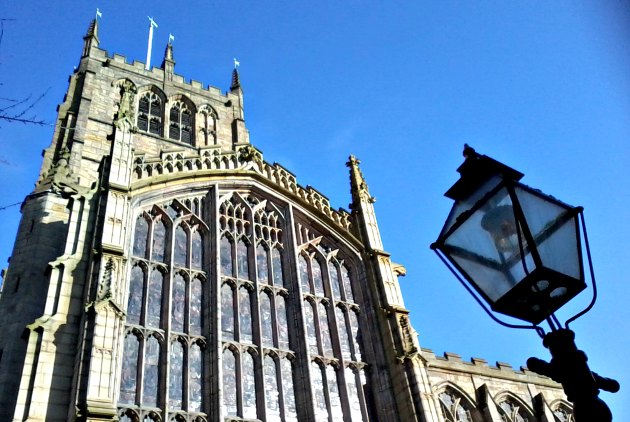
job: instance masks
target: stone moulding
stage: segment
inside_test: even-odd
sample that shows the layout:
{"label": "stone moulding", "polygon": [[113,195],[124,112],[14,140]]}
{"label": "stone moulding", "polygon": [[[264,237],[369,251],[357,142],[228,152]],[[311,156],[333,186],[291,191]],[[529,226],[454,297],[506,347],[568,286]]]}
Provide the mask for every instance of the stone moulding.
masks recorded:
{"label": "stone moulding", "polygon": [[342,208],[335,210],[330,206],[329,199],[310,186],[303,187],[298,184],[294,175],[289,171],[277,163],[271,164],[264,161],[261,152],[250,145],[243,145],[232,151],[227,152],[218,147],[200,148],[196,150],[189,150],[161,151],[158,156],[148,156],[144,154],[135,154],[133,160],[133,168],[132,187],[158,178],[165,175],[171,177],[176,174],[209,175],[231,171],[242,171],[261,177],[282,190],[299,199],[325,216],[338,227],[349,233],[351,228],[350,213]]}

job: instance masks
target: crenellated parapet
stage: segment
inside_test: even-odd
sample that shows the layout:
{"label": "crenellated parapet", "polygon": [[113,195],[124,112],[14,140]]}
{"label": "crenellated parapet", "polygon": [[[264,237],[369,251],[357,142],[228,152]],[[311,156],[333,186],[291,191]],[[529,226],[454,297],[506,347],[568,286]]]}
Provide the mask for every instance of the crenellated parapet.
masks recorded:
{"label": "crenellated parapet", "polygon": [[349,232],[352,224],[350,213],[341,207],[337,211],[331,207],[329,199],[310,186],[303,187],[297,183],[296,176],[279,164],[265,162],[261,152],[250,145],[237,146],[236,151],[228,151],[217,146],[195,149],[185,148],[169,151],[162,151],[156,156],[151,156],[147,154],[135,154],[133,161],[133,168],[132,189],[165,178],[171,179],[176,175],[200,177],[225,174],[227,172],[244,172],[263,179],[324,216],[337,227]]}

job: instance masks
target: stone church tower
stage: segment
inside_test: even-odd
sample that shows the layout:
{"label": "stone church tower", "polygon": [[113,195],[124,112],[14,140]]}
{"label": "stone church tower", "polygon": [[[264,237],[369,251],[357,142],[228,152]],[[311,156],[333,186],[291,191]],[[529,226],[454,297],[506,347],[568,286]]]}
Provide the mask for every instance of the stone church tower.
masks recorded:
{"label": "stone church tower", "polygon": [[502,363],[492,367],[480,358],[467,363],[454,353],[439,357],[420,347],[401,294],[398,279],[406,270],[393,262],[383,247],[369,190],[355,157],[349,159],[351,210],[333,209],[326,197],[310,186],[299,186],[295,176],[280,164],[269,164],[252,144],[244,121],[243,92],[236,68],[227,94],[176,74],[172,44],[167,45],[162,67],[146,70],[144,64],[99,50],[98,23],[93,20],[86,34],[80,64],[70,78],[67,94],[60,106],[51,145],[45,151],[39,180],[22,205],[22,218],[0,300],[0,421],[184,421],[391,422],[570,421],[570,408],[557,384],[526,370],[514,370]]}

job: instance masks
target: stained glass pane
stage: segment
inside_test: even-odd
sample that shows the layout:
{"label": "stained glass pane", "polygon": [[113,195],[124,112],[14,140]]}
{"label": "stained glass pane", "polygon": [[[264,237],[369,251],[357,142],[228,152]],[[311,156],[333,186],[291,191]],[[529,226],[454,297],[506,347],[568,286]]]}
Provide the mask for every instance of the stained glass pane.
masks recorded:
{"label": "stained glass pane", "polygon": [[186,294],[186,284],[182,275],[178,273],[173,277],[171,312],[172,317],[171,320],[171,328],[173,331],[182,332],[184,331],[184,314]]}
{"label": "stained glass pane", "polygon": [[234,311],[233,290],[229,284],[223,284],[221,291],[221,319],[222,333],[224,340],[234,340]]}
{"label": "stained glass pane", "polygon": [[140,266],[134,266],[131,271],[128,301],[127,308],[127,323],[132,324],[139,324],[141,315],[144,279],[144,272]]}
{"label": "stained glass pane", "polygon": [[325,356],[332,356],[333,354],[331,335],[328,321],[327,310],[326,306],[321,303],[318,305],[319,313],[319,324],[323,351]]}
{"label": "stained glass pane", "polygon": [[135,335],[129,333],[125,338],[124,345],[120,392],[120,398],[119,400],[121,403],[134,404],[135,402],[137,383],[137,370],[139,346],[139,342]]}
{"label": "stained glass pane", "polygon": [[270,298],[268,294],[263,292],[260,296],[260,308],[261,324],[262,338],[263,346],[269,347],[273,347],[273,335],[272,322],[271,305]]}
{"label": "stained glass pane", "polygon": [[352,339],[354,348],[355,361],[361,361],[360,335],[358,320],[355,310],[351,310],[348,314],[350,322],[352,335]]}
{"label": "stained glass pane", "polygon": [[252,355],[248,353],[244,353],[242,356],[242,370],[243,392],[243,418],[257,418],[256,405],[256,391],[255,384],[254,361]]}
{"label": "stained glass pane", "polygon": [[187,266],[188,246],[188,235],[183,227],[180,224],[175,230],[174,255],[174,264],[183,267]]}
{"label": "stained glass pane", "polygon": [[345,375],[347,386],[348,395],[349,401],[352,417],[352,422],[358,421],[363,422],[363,417],[361,411],[361,405],[358,393],[358,389],[362,387],[357,385],[357,376],[351,368],[345,368]]}
{"label": "stained glass pane", "polygon": [[162,299],[163,277],[162,273],[159,270],[155,269],[151,272],[151,276],[149,284],[148,295],[147,314],[146,321],[148,327],[160,328],[161,318],[161,303]]}
{"label": "stained glass pane", "polygon": [[202,269],[203,252],[202,241],[202,237],[199,231],[194,231],[192,234],[192,239],[191,262],[191,267],[194,269]]}
{"label": "stained glass pane", "polygon": [[133,255],[139,257],[146,258],[146,251],[148,232],[149,226],[147,221],[141,214],[136,221],[136,225],[135,229],[133,249]]}
{"label": "stained glass pane", "polygon": [[237,415],[237,396],[236,373],[236,361],[233,352],[227,349],[223,353],[223,397],[224,411],[226,415],[235,416]]}
{"label": "stained glass pane", "polygon": [[243,279],[249,279],[248,253],[247,246],[244,241],[240,240],[237,243],[237,266],[238,270],[237,277]]}
{"label": "stained glass pane", "polygon": [[256,252],[257,263],[258,281],[261,283],[268,284],[269,279],[268,274],[269,273],[267,257],[267,251],[262,245],[258,245]]}
{"label": "stained glass pane", "polygon": [[183,386],[182,380],[183,376],[183,348],[182,344],[175,340],[171,345],[169,376],[169,406],[176,409],[181,409],[182,406]]}
{"label": "stained glass pane", "polygon": [[251,310],[250,293],[248,289],[242,286],[239,290],[239,301],[240,335],[240,341],[243,342],[252,343],[252,317]]}
{"label": "stained glass pane", "polygon": [[312,269],[313,283],[315,291],[315,295],[324,296],[324,292],[322,275],[321,266],[320,262],[316,258],[311,261],[312,265]]}
{"label": "stained glass pane", "polygon": [[311,362],[311,373],[313,393],[313,403],[315,411],[315,419],[319,421],[327,421],[329,416],[325,398],[324,386],[321,367],[315,362]]}
{"label": "stained glass pane", "polygon": [[151,336],[146,339],[143,384],[143,395],[142,404],[149,406],[157,406],[158,388],[159,375],[158,371],[159,365],[160,345],[158,341],[155,337]]}
{"label": "stained glass pane", "polygon": [[313,308],[311,303],[307,301],[304,301],[304,306],[305,322],[307,334],[307,339],[309,347],[310,354],[319,354],[318,350],[315,323]]}
{"label": "stained glass pane", "polygon": [[289,349],[289,341],[288,328],[285,298],[280,295],[276,295],[276,318],[278,334],[279,347],[283,349]]}
{"label": "stained glass pane", "polygon": [[298,259],[299,265],[299,276],[303,292],[304,293],[310,293],[311,291],[310,287],[308,270],[308,266],[305,256],[300,255]]}
{"label": "stained glass pane", "polygon": [[282,387],[284,402],[284,410],[285,420],[288,422],[297,422],[297,413],[294,393],[291,362],[284,357],[281,361],[281,371]]}
{"label": "stained glass pane", "polygon": [[349,340],[347,327],[345,319],[345,315],[342,309],[336,308],[335,310],[340,343],[341,352],[344,359],[350,359],[351,357],[350,344]]}
{"label": "stained glass pane", "polygon": [[283,276],[282,263],[280,251],[275,247],[272,251],[272,262],[273,282],[275,286],[283,287],[284,285]]}
{"label": "stained glass pane", "polygon": [[354,302],[354,298],[352,290],[351,281],[348,270],[345,266],[342,266],[341,269],[342,283],[343,283],[346,299],[346,300],[350,302]]}
{"label": "stained glass pane", "polygon": [[224,276],[233,276],[232,253],[232,245],[226,236],[221,237],[220,248],[221,270],[221,274]]}
{"label": "stained glass pane", "polygon": [[202,373],[203,369],[202,364],[202,355],[200,347],[196,344],[193,344],[190,349],[189,366],[189,410],[194,411],[201,411],[202,395]]}
{"label": "stained glass pane", "polygon": [[155,220],[154,223],[153,235],[152,252],[152,260],[160,262],[164,261],[166,243],[165,245],[166,227],[163,221],[159,220]]}
{"label": "stained glass pane", "polygon": [[197,278],[194,278],[191,284],[189,317],[190,323],[190,332],[197,335],[201,334],[202,318],[203,289],[201,280]]}
{"label": "stained glass pane", "polygon": [[267,415],[267,422],[280,421],[280,415],[279,396],[276,372],[276,365],[274,359],[267,355],[264,360],[264,375]]}
{"label": "stained glass pane", "polygon": [[341,300],[340,290],[339,279],[338,271],[336,265],[332,262],[330,262],[329,267],[330,276],[330,280],[333,297],[336,300]]}
{"label": "stained glass pane", "polygon": [[336,375],[336,370],[331,366],[326,366],[326,373],[327,383],[330,401],[330,405],[332,420],[336,422],[343,422],[343,413],[341,405],[338,382]]}

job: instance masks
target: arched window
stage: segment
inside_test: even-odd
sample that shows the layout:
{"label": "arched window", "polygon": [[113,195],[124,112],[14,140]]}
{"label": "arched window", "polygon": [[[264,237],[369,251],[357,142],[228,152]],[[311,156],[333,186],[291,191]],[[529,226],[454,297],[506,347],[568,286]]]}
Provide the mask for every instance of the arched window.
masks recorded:
{"label": "arched window", "polygon": [[216,143],[216,119],[217,121],[216,113],[211,108],[206,106],[199,112],[200,124],[200,133],[202,141],[204,146],[215,145]]}
{"label": "arched window", "polygon": [[[202,413],[203,381],[203,356],[202,349],[206,343],[203,327],[204,313],[204,285],[206,277],[199,264],[193,269],[195,253],[203,257],[203,247],[200,230],[202,225],[197,217],[178,211],[174,214],[175,207],[180,211],[180,206],[174,203],[166,207],[154,207],[154,219],[150,223],[143,216],[150,216],[145,212],[137,219],[134,231],[134,241],[130,253],[130,274],[128,286],[126,329],[128,333],[123,344],[121,364],[121,379],[119,391],[119,415],[124,415],[134,421],[157,421],[174,410],[185,420],[192,420],[190,412]],[[168,212],[183,220],[176,227],[169,224]],[[144,413],[141,420],[134,411],[137,407],[155,409],[148,413]],[[146,245],[150,245],[150,250],[146,252]]]}
{"label": "arched window", "polygon": [[559,404],[555,409],[553,412],[555,417],[558,422],[573,422],[575,421],[572,410],[567,406],[563,404]]}
{"label": "arched window", "polygon": [[473,422],[469,407],[467,405],[460,395],[451,388],[447,388],[438,394],[439,399],[443,415],[445,418],[446,422]]}
{"label": "arched window", "polygon": [[182,409],[183,389],[183,383],[184,347],[179,341],[175,340],[171,343],[170,358],[169,385],[169,406],[173,409]]}
{"label": "arched window", "polygon": [[321,366],[316,362],[311,362],[311,380],[313,392],[313,403],[315,410],[315,419],[323,421],[328,420],[329,414],[325,397],[325,389]]}
{"label": "arched window", "polygon": [[345,294],[345,297],[346,301],[350,302],[354,302],[354,297],[352,289],[350,274],[348,268],[342,265],[341,270],[341,277],[344,290]]}
{"label": "arched window", "polygon": [[297,422],[297,411],[295,399],[292,374],[293,372],[291,362],[286,358],[281,358],[281,370],[282,388],[284,408],[283,407],[284,420],[288,422]]}
{"label": "arched window", "polygon": [[224,340],[234,340],[234,307],[233,290],[231,286],[226,283],[221,287],[221,321],[222,333]]}
{"label": "arched window", "polygon": [[259,283],[268,284],[269,280],[268,255],[267,251],[262,244],[259,244],[256,249],[257,270]]}
{"label": "arched window", "polygon": [[222,276],[226,276],[233,277],[233,271],[232,242],[225,236],[221,237],[220,248],[221,272]]}
{"label": "arched window", "polygon": [[243,417],[253,419],[257,417],[256,400],[255,372],[254,359],[251,354],[246,352],[242,356],[242,379],[243,387],[242,385],[243,397]]}
{"label": "arched window", "polygon": [[325,305],[320,302],[318,306],[319,321],[319,325],[321,340],[323,354],[326,356],[333,356],[333,352],[331,334],[329,325],[328,320],[328,311]]}
{"label": "arched window", "polygon": [[202,268],[203,255],[202,234],[198,231],[192,231],[191,254],[191,267],[198,270]]}
{"label": "arched window", "polygon": [[362,375],[363,375],[361,370],[355,372],[351,367],[345,367],[345,375],[348,392],[348,398],[352,415],[352,420],[362,422],[365,420],[362,413],[362,408],[361,399],[358,392],[363,390]]}
{"label": "arched window", "polygon": [[162,122],[163,114],[162,101],[156,93],[152,92],[147,92],[140,97],[139,101],[137,123],[138,128],[140,131],[147,132],[157,135],[162,135]]}
{"label": "arched window", "polygon": [[337,267],[334,262],[330,262],[329,265],[330,280],[332,293],[335,300],[341,300],[339,277]]}
{"label": "arched window", "polygon": [[280,405],[278,383],[276,367],[276,363],[271,356],[266,356],[264,360],[264,379],[267,413],[267,421],[281,421],[280,409]]}
{"label": "arched window", "polygon": [[129,284],[129,291],[127,309],[127,324],[140,324],[140,321],[142,309],[143,296],[144,276],[144,271],[139,265],[135,265],[132,269]]}
{"label": "arched window", "polygon": [[351,360],[350,340],[349,342],[348,327],[345,318],[345,312],[341,308],[337,307],[335,310],[337,322],[338,331],[339,335],[340,347],[342,353],[342,357],[347,360]]}
{"label": "arched window", "polygon": [[276,295],[276,312],[278,336],[278,347],[282,349],[289,349],[289,341],[288,326],[286,306],[285,302],[285,298],[281,295]]}
{"label": "arched window", "polygon": [[133,255],[137,257],[144,258],[146,257],[146,253],[148,237],[149,224],[144,215],[140,215],[137,219],[135,228],[133,250]]}
{"label": "arched window", "polygon": [[310,353],[313,354],[319,354],[317,338],[315,324],[315,314],[312,305],[308,300],[304,300],[304,313],[306,328],[307,341]]}
{"label": "arched window", "polygon": [[249,273],[248,252],[248,248],[245,242],[242,239],[237,242],[237,277],[243,279],[249,279]]}
{"label": "arched window", "polygon": [[301,254],[298,259],[299,269],[299,276],[303,292],[306,293],[310,293],[311,291],[309,276],[308,265],[306,258]]}
{"label": "arched window", "polygon": [[239,338],[241,342],[252,343],[252,313],[251,308],[250,291],[244,286],[239,289],[239,312],[240,332],[240,336]]}
{"label": "arched window", "polygon": [[223,366],[223,390],[222,388],[223,395],[224,413],[228,416],[237,416],[237,397],[238,393],[236,379],[237,381],[236,362],[234,352],[228,349],[225,349],[222,356]]}
{"label": "arched window", "polygon": [[145,347],[143,381],[143,387],[142,404],[150,406],[156,407],[158,403],[159,371],[160,349],[160,342],[153,336],[149,336],[146,340]]}
{"label": "arched window", "polygon": [[130,404],[134,404],[136,401],[136,394],[138,385],[137,380],[139,349],[139,340],[134,333],[131,332],[126,335],[124,342],[124,349],[122,367],[120,393],[119,399],[121,403]]}
{"label": "arched window", "polygon": [[527,413],[521,404],[514,399],[508,396],[503,398],[499,400],[498,405],[501,415],[502,420],[505,422],[529,422],[529,418]]}
{"label": "arched window", "polygon": [[274,347],[273,338],[273,325],[271,309],[271,303],[270,298],[268,293],[262,292],[259,299],[261,326],[261,330],[262,340],[263,346],[270,347]]}
{"label": "arched window", "polygon": [[284,287],[283,272],[281,253],[278,248],[272,248],[272,265],[273,281],[274,285],[280,287]]}
{"label": "arched window", "polygon": [[169,138],[175,140],[191,145],[193,144],[192,130],[193,124],[193,116],[187,105],[182,101],[176,101],[170,108],[169,118],[170,122],[169,129]]}
{"label": "arched window", "polygon": [[188,234],[182,225],[178,225],[175,230],[174,254],[174,265],[183,267],[187,266],[188,250]]}
{"label": "arched window", "polygon": [[159,262],[164,262],[165,255],[166,241],[166,226],[160,215],[153,223],[153,234],[152,251],[151,260]]}
{"label": "arched window", "polygon": [[181,274],[177,273],[173,278],[171,306],[171,330],[178,332],[184,332],[184,315],[186,303],[186,282]]}

